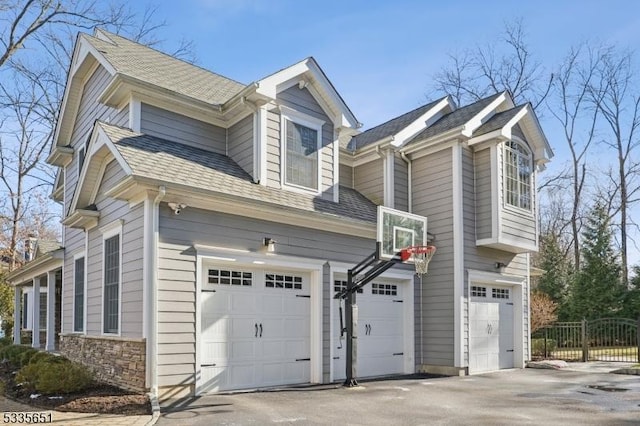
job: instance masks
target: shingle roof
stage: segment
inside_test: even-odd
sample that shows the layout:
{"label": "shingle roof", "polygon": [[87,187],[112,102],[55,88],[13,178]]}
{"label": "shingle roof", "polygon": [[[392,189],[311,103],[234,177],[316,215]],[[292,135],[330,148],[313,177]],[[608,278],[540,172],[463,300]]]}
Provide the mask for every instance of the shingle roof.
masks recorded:
{"label": "shingle roof", "polygon": [[488,121],[483,124],[474,132],[474,136],[479,136],[500,129],[506,125],[516,114],[526,107],[526,105],[520,105],[505,111],[494,114]]}
{"label": "shingle roof", "polygon": [[347,146],[348,149],[353,151],[397,133],[412,123],[433,107],[444,98],[441,98],[437,100],[421,106],[413,110],[379,125],[367,130],[351,139]]}
{"label": "shingle roof", "polygon": [[408,143],[408,144],[431,137],[463,125],[499,96],[502,94],[497,92],[496,94],[480,100],[476,102],[457,109],[441,118],[433,124],[414,136]]}
{"label": "shingle roof", "polygon": [[57,250],[63,247],[61,245],[58,241],[50,240],[38,240],[36,250],[36,257],[38,257]]}
{"label": "shingle roof", "polygon": [[268,204],[282,208],[290,208],[303,211],[320,213],[336,217],[374,224],[377,220],[377,207],[356,190],[340,186],[339,203],[307,195],[267,187],[253,183],[250,176],[236,163],[227,156],[173,142],[99,122],[98,125],[102,127],[131,169],[134,176],[149,178],[169,183],[174,183]]}
{"label": "shingle roof", "polygon": [[103,30],[99,30],[114,43],[84,34],[85,38],[105,56],[106,60],[115,68],[117,72],[190,97],[202,101],[216,105],[222,104],[241,91],[245,85],[156,50]]}

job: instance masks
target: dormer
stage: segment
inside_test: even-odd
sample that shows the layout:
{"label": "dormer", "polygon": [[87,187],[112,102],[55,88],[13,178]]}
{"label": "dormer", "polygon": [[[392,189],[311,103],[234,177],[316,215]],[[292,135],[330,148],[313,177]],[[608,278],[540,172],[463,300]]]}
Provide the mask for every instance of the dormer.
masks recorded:
{"label": "dormer", "polygon": [[313,58],[308,58],[256,82],[256,93],[270,99],[256,108],[256,135],[254,151],[254,180],[262,185],[319,197],[337,202],[339,198],[339,141],[342,134],[356,130],[360,125],[324,73]]}

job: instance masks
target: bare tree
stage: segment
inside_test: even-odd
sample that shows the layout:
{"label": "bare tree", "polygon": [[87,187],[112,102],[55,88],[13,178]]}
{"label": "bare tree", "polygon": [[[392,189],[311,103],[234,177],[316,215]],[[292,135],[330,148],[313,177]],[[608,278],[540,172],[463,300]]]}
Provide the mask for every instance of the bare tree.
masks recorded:
{"label": "bare tree", "polygon": [[450,64],[434,76],[434,89],[438,92],[450,94],[459,105],[468,102],[474,102],[493,93],[508,90],[517,104],[531,102],[536,109],[545,98],[550,88],[552,76],[545,77],[545,73],[540,63],[533,56],[526,42],[526,36],[521,19],[510,23],[505,23],[504,32],[497,43],[493,43],[455,54],[450,55]]}
{"label": "bare tree", "polygon": [[557,320],[557,305],[547,294],[537,291],[533,291],[531,294],[530,306],[531,324],[530,323],[531,328],[530,332],[533,333],[551,324]]}
{"label": "bare tree", "polygon": [[[38,112],[40,98],[36,87],[28,82],[20,81],[14,87],[15,91],[10,91],[4,86],[0,85],[0,95],[5,103],[3,113],[11,112],[0,132],[0,186],[9,206],[3,210],[4,214],[0,218],[7,229],[3,229],[8,235],[7,241],[4,241],[6,249],[5,255],[10,257],[10,270],[15,268],[18,264],[17,248],[23,236],[24,225],[31,211],[32,204],[47,190],[51,183],[42,174],[34,173],[40,165],[50,140],[49,124]],[[30,220],[43,221],[32,217]]]}
{"label": "bare tree", "polygon": [[[157,45],[162,42],[156,35],[166,23],[155,18],[157,8],[149,6],[142,15],[135,14],[124,0],[0,0],[0,122],[0,201],[0,224],[2,228],[0,247],[10,256],[12,269],[17,266],[20,258],[17,253],[26,234],[35,234],[42,238],[56,233],[50,229],[60,208],[45,198],[54,179],[54,171],[43,161],[52,139],[59,112],[77,31],[102,27],[148,45]],[[188,60],[193,60],[190,43],[182,41],[175,52]]]}
{"label": "bare tree", "polygon": [[633,223],[630,216],[630,209],[638,200],[638,194],[640,187],[637,177],[640,168],[640,164],[636,155],[640,144],[637,133],[640,123],[640,92],[636,89],[638,82],[634,77],[636,72],[633,66],[633,56],[631,52],[621,52],[611,48],[602,58],[599,65],[598,72],[604,84],[604,89],[600,94],[596,88],[592,97],[592,101],[599,111],[608,131],[602,142],[605,146],[613,149],[616,155],[616,179],[611,181],[615,184],[612,193],[618,196],[618,207],[613,213],[619,220],[620,243],[623,284],[628,285],[628,276],[629,272],[628,259],[629,228]]}
{"label": "bare tree", "polygon": [[[562,127],[564,140],[570,154],[570,163],[567,171],[560,174],[568,185],[571,194],[569,219],[568,224],[571,230],[571,242],[575,268],[580,269],[580,235],[582,224],[582,199],[587,177],[587,155],[596,135],[596,129],[598,109],[592,107],[591,101],[593,97],[602,97],[602,85],[596,72],[602,57],[600,51],[584,44],[576,48],[572,48],[555,74],[553,82],[551,95],[547,102],[548,109],[553,117],[557,120]],[[558,180],[557,176],[551,180]]]}

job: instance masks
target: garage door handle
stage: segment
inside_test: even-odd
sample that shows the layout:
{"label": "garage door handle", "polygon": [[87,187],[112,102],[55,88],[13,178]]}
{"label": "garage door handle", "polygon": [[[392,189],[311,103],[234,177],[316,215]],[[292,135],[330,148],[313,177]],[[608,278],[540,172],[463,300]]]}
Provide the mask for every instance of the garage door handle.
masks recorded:
{"label": "garage door handle", "polygon": [[257,338],[258,334],[258,327],[257,323],[254,324],[255,330],[255,336],[253,336]]}
{"label": "garage door handle", "polygon": [[262,337],[263,329],[262,323],[261,322],[259,326],[260,330],[259,335],[260,339]]}

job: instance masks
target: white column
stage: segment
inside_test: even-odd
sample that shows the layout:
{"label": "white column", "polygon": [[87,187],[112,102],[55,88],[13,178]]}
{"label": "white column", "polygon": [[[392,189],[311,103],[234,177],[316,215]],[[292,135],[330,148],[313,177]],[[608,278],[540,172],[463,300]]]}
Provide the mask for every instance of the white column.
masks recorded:
{"label": "white column", "polygon": [[40,332],[39,328],[40,312],[40,277],[33,278],[33,300],[32,307],[33,305],[32,328],[32,348],[39,348],[40,346],[39,340]]}
{"label": "white column", "polygon": [[14,288],[14,329],[13,333],[14,343],[15,345],[21,344],[21,330],[22,326],[21,321],[22,318],[21,313],[22,291],[22,288],[16,285]]}
{"label": "white column", "polygon": [[47,301],[46,344],[46,351],[50,352],[55,350],[55,325],[56,299],[55,295],[56,283],[56,271],[49,271],[47,275]]}

